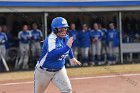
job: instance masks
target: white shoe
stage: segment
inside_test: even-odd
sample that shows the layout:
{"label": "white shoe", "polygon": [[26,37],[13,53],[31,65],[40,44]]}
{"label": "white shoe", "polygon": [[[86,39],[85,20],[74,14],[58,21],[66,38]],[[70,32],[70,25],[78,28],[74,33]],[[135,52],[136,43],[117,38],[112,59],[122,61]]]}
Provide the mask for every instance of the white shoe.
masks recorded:
{"label": "white shoe", "polygon": [[106,63],[103,61],[101,61],[101,64],[104,65]]}
{"label": "white shoe", "polygon": [[83,63],[83,66],[88,66],[88,63]]}
{"label": "white shoe", "polygon": [[90,66],[95,66],[95,63],[94,62],[90,62]]}
{"label": "white shoe", "polygon": [[102,62],[99,62],[98,65],[102,65]]}
{"label": "white shoe", "polygon": [[114,63],[112,61],[108,61],[108,65],[112,65]]}
{"label": "white shoe", "polygon": [[113,61],[112,64],[116,64],[116,61]]}
{"label": "white shoe", "polygon": [[28,65],[24,65],[23,68],[24,70],[28,70],[29,68],[29,66]]}

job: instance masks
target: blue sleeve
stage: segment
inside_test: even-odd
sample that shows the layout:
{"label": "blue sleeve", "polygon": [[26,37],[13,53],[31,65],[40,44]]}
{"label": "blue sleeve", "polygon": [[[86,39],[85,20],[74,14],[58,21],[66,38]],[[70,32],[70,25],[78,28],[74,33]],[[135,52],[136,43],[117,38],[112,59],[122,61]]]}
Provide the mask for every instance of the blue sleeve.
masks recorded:
{"label": "blue sleeve", "polygon": [[103,37],[103,32],[100,32],[100,36],[99,39],[102,39]]}
{"label": "blue sleeve", "polygon": [[113,40],[113,36],[111,36],[111,33],[113,32],[108,31],[108,36],[107,34],[108,41],[112,41]]}
{"label": "blue sleeve", "polygon": [[70,48],[66,45],[67,46],[65,46],[61,48],[57,48],[52,50],[53,51],[48,52],[48,57],[50,58],[54,58],[52,59],[56,58],[54,59],[59,59],[63,54],[67,52]]}
{"label": "blue sleeve", "polygon": [[70,59],[74,58],[74,55],[72,49],[70,49],[69,54]]}
{"label": "blue sleeve", "polygon": [[40,37],[43,37],[43,35],[41,31],[39,30]]}
{"label": "blue sleeve", "polygon": [[21,41],[25,39],[22,37],[22,35],[23,34],[21,30],[18,34],[18,38],[20,42]]}
{"label": "blue sleeve", "polygon": [[92,37],[92,31],[90,29],[89,33],[91,39]]}
{"label": "blue sleeve", "polygon": [[90,38],[94,38],[94,33],[91,29],[90,34]]}
{"label": "blue sleeve", "polygon": [[5,37],[5,41],[9,40],[8,39],[7,35],[5,34],[4,33]]}

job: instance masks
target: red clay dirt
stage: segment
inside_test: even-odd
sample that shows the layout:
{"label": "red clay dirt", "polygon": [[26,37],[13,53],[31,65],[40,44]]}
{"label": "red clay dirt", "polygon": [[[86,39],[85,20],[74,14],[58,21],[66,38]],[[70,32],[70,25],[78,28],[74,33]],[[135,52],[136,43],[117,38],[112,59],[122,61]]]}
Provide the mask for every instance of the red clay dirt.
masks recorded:
{"label": "red clay dirt", "polygon": [[[81,79],[71,80],[72,85],[73,89],[73,93],[140,93],[140,75],[138,75],[136,76],[119,77],[121,76],[114,77],[100,78]],[[0,93],[33,93],[33,83],[18,84],[14,85],[15,84],[11,85],[2,85],[2,83],[0,83]],[[47,92],[44,93],[60,93],[58,89],[59,88],[57,88],[51,83],[47,89]],[[17,82],[16,80],[15,82]],[[20,82],[22,82],[21,80]]]}

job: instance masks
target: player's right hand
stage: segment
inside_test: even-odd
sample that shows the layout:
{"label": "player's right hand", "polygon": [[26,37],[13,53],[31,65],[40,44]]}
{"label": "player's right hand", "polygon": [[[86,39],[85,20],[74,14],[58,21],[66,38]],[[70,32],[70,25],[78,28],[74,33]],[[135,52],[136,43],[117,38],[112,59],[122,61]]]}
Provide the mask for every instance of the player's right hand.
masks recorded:
{"label": "player's right hand", "polygon": [[71,48],[72,46],[72,42],[73,44],[74,38],[72,37],[70,37],[67,43],[68,47]]}

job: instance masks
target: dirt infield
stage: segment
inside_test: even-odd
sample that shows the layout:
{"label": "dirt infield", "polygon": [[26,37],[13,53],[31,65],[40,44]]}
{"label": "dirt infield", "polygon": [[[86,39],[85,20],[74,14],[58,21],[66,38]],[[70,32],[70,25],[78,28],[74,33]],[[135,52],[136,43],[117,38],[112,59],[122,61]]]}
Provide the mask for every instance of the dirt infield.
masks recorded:
{"label": "dirt infield", "polygon": [[[131,64],[129,65],[119,65],[107,66],[103,66],[87,67],[71,68],[67,69],[68,75],[68,76],[72,77],[83,76],[81,77],[86,76],[88,77],[89,76],[104,75],[116,74],[131,73],[140,73],[140,64]],[[16,72],[0,73],[0,82],[1,84],[4,80],[5,83],[5,81],[7,82],[24,80],[33,80],[34,72],[35,71],[20,71]]]}
{"label": "dirt infield", "polygon": [[[91,67],[81,68],[77,68],[67,69],[68,73],[68,74],[70,77],[71,82],[73,89],[73,93],[139,93],[140,91],[140,64],[135,64],[131,65],[125,65],[109,66]],[[22,72],[22,71],[20,72],[0,73],[0,93],[32,93],[33,89],[33,76],[34,72],[32,71],[26,71]],[[58,89],[51,83],[47,89],[47,92],[45,93],[60,93]]]}
{"label": "dirt infield", "polygon": [[[71,78],[70,77],[72,85],[73,89],[73,93],[139,93],[140,91],[140,74],[123,74],[121,75],[111,75],[101,76],[85,77],[81,77],[75,78],[77,77]],[[32,93],[33,87],[33,81],[24,81],[16,82],[17,81],[10,83],[1,83],[0,86],[0,93]],[[58,89],[52,84],[50,84],[48,88],[46,93],[60,93]]]}

